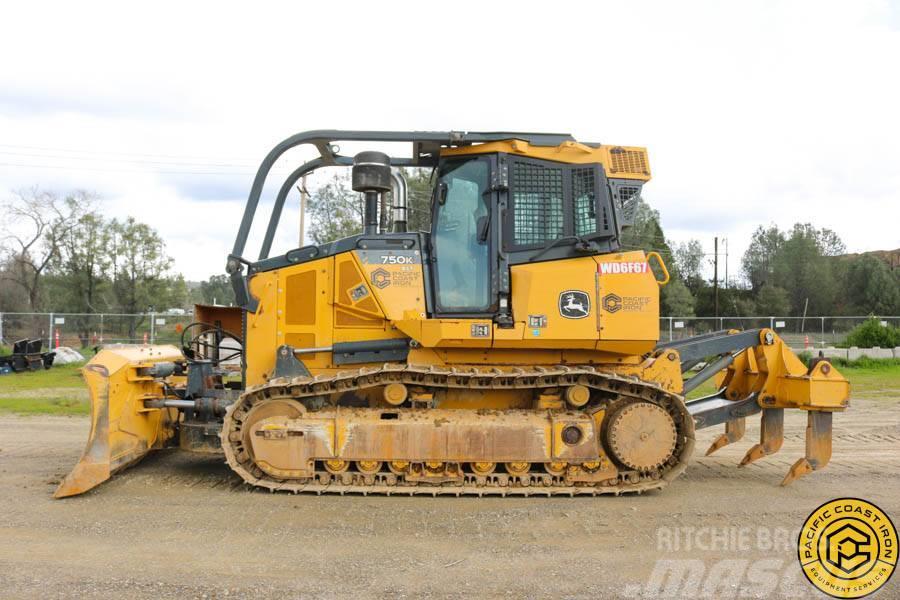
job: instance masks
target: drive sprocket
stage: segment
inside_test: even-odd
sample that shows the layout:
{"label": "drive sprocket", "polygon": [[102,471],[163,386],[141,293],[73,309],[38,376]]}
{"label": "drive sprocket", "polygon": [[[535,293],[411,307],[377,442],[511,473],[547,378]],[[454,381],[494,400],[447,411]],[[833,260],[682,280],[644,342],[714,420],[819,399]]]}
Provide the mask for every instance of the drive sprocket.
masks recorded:
{"label": "drive sprocket", "polygon": [[626,467],[643,472],[660,467],[668,461],[675,450],[677,442],[677,429],[671,414],[659,405],[647,402],[630,402],[617,409],[610,417],[606,429],[609,448],[614,457]]}

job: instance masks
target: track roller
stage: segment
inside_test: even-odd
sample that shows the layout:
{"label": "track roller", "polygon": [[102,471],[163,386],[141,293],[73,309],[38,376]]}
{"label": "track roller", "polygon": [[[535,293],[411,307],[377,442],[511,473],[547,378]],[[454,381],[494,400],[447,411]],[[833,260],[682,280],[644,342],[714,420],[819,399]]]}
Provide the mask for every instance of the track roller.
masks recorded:
{"label": "track roller", "polygon": [[477,475],[484,476],[492,474],[495,470],[497,464],[493,462],[474,462],[470,463],[470,467],[473,473]]}
{"label": "track roller", "polygon": [[356,467],[359,472],[365,474],[374,474],[378,472],[381,468],[383,463],[380,461],[365,460],[356,462]]}
{"label": "track roller", "polygon": [[324,466],[327,472],[333,474],[340,474],[345,472],[349,469],[350,462],[339,459],[333,459],[324,461]]}
{"label": "track roller", "polygon": [[525,474],[529,471],[530,467],[530,463],[526,462],[518,461],[513,462],[509,462],[505,463],[505,470],[511,475],[516,476],[520,476]]}

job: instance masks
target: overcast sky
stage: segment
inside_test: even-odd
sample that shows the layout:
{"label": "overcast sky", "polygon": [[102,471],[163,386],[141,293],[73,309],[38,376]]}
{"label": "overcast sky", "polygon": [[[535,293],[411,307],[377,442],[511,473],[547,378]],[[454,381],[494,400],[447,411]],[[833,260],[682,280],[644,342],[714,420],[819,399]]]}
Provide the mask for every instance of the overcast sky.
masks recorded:
{"label": "overcast sky", "polygon": [[[648,147],[654,177],[643,195],[661,214],[666,234],[675,241],[699,238],[711,253],[713,236],[728,237],[732,274],[757,224],[809,222],[836,230],[852,252],[900,247],[900,76],[900,3],[880,1],[810,2],[464,2],[344,2],[241,3],[248,11],[229,10],[224,3],[66,3],[18,2],[4,5],[0,53],[0,198],[9,198],[9,190],[35,185],[61,191],[83,187],[100,193],[109,216],[132,216],[160,230],[180,272],[193,281],[223,271],[257,164],[271,147],[288,135],[308,129],[501,130],[571,132],[578,140]],[[278,236],[281,251],[296,245],[297,193]],[[266,197],[270,200],[282,178],[306,156],[299,152],[284,156]],[[251,239],[247,256],[254,257],[259,244]]]}

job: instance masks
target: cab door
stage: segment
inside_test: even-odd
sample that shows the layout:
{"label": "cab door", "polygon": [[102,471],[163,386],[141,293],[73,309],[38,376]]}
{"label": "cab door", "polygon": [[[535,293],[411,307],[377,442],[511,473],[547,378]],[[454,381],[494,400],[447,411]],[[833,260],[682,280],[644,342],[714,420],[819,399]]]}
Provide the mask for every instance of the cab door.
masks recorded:
{"label": "cab door", "polygon": [[491,157],[479,156],[442,161],[434,197],[431,240],[431,253],[433,264],[434,316],[464,316],[481,317],[494,314],[498,308],[496,286],[492,284],[495,267],[491,216],[494,194],[491,190]]}

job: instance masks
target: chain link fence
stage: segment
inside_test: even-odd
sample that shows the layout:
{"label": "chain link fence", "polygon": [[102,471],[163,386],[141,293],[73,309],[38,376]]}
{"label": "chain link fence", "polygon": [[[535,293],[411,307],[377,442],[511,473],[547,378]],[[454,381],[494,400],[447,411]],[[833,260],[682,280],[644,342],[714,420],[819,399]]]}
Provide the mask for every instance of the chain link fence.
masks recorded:
{"label": "chain link fence", "polygon": [[[47,349],[62,346],[84,349],[104,344],[121,343],[161,343],[178,344],[180,337],[180,331],[192,321],[192,315],[165,313],[123,314],[103,313],[89,314],[67,313],[0,313],[0,343],[8,345],[19,339],[42,339]],[[724,329],[742,330],[766,327],[774,328],[793,348],[820,348],[844,345],[848,333],[855,327],[871,317],[860,316],[838,317],[834,316],[790,317],[660,317],[660,341],[671,341]],[[876,317],[885,325],[900,327],[900,316]]]}
{"label": "chain link fence", "polygon": [[[720,330],[731,329],[746,330],[766,327],[774,329],[794,349],[836,347],[844,344],[850,331],[872,317],[868,316],[827,316],[781,317],[770,317],[661,317],[660,322],[660,340],[671,341]],[[900,316],[876,317],[885,326],[900,327]]]}
{"label": "chain link fence", "polygon": [[104,344],[127,343],[137,344],[146,343],[156,343],[179,344],[182,329],[192,321],[192,314],[161,314],[157,313],[131,314],[98,313],[92,314],[66,313],[0,313],[0,343],[7,345],[21,339],[42,339],[45,348],[64,346],[80,349],[88,349]]}

